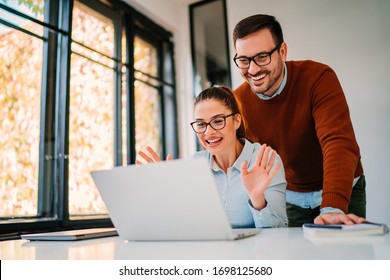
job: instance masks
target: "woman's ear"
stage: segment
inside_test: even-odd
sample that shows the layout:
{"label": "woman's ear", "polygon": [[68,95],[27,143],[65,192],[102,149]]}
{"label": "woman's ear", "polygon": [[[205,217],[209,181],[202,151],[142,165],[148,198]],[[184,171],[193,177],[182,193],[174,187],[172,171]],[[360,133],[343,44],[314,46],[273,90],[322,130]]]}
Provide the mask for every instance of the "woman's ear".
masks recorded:
{"label": "woman's ear", "polygon": [[236,130],[239,129],[239,128],[241,124],[242,120],[241,118],[242,118],[240,114],[236,114],[234,118],[235,122],[235,128]]}

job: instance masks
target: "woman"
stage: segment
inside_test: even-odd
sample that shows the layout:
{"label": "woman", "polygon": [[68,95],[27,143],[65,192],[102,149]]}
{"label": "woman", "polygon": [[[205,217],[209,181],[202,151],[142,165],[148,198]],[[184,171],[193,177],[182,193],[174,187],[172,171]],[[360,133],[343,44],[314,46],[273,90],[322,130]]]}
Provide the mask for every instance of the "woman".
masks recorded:
{"label": "woman", "polygon": [[[271,227],[286,227],[288,223],[286,212],[285,192],[287,184],[281,159],[272,149],[264,144],[252,143],[244,138],[244,129],[238,105],[231,90],[226,87],[211,87],[201,92],[196,98],[194,104],[194,112],[195,120],[191,124],[200,142],[205,149],[194,154],[192,158],[206,158],[218,185],[218,189],[229,220],[233,228],[243,228],[254,227],[258,228]],[[149,155],[142,151],[138,154],[148,162],[160,161],[159,155],[148,146]],[[172,159],[169,154],[167,160]],[[137,164],[142,163],[137,160]]]}

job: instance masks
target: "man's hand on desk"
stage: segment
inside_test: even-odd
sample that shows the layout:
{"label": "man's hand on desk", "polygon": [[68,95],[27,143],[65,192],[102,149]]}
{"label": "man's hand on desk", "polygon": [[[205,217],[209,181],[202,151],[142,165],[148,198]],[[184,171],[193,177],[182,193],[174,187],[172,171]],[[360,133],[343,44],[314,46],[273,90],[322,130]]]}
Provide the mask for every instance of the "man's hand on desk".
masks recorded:
{"label": "man's hand on desk", "polygon": [[333,213],[326,213],[318,216],[314,219],[314,223],[317,224],[348,224],[346,225],[355,224],[359,224],[365,222],[367,222],[367,219],[357,216],[353,214]]}

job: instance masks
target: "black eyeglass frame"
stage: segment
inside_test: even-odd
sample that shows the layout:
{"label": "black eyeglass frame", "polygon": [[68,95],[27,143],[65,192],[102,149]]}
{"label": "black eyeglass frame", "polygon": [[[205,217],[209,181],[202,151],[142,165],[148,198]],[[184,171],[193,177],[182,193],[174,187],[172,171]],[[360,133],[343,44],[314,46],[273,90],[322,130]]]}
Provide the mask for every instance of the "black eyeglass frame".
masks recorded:
{"label": "black eyeglass frame", "polygon": [[[260,52],[251,57],[241,56],[237,57],[237,55],[236,53],[233,59],[234,62],[239,69],[248,69],[250,66],[251,61],[253,61],[256,65],[260,67],[269,65],[271,62],[271,57],[274,52],[280,49],[281,46],[283,42],[282,42],[277,45],[276,45],[274,49],[273,49],[269,52]],[[256,61],[255,58],[259,56],[259,55],[263,56],[267,56],[269,58],[269,62],[268,63],[259,65]],[[241,67],[237,64],[236,60],[239,59],[244,59],[244,58],[248,60],[248,66],[246,67]]]}
{"label": "black eyeglass frame", "polygon": [[[195,133],[200,134],[202,134],[206,132],[207,128],[207,126],[209,126],[215,130],[222,130],[226,125],[226,118],[235,115],[239,113],[231,113],[231,114],[224,116],[216,116],[211,119],[210,122],[196,121],[190,123],[191,126]],[[214,122],[212,121],[218,118],[222,118],[224,121],[224,123],[222,127],[220,128],[214,128],[211,123]],[[199,122],[205,123],[205,126],[204,131],[200,132],[197,132],[194,127],[193,125],[196,123],[200,123]]]}

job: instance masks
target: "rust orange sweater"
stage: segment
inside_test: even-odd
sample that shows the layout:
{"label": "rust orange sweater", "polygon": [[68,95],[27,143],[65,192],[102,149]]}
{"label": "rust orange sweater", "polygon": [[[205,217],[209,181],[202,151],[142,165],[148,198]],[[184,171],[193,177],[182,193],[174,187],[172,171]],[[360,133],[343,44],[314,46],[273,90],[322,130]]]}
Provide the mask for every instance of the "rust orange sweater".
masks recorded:
{"label": "rust orange sweater", "polygon": [[346,100],[342,88],[334,71],[326,65],[311,61],[286,61],[287,71],[287,83],[279,96],[267,101],[261,99],[252,91],[246,82],[240,85],[234,92],[242,112],[246,128],[246,136],[249,140],[267,144],[276,150],[281,157],[285,168],[288,190],[303,192],[317,191],[323,189],[323,197],[321,207],[331,207],[338,208],[347,213],[352,189],[353,179],[363,174],[363,170],[360,159],[360,151],[354,133]]}

